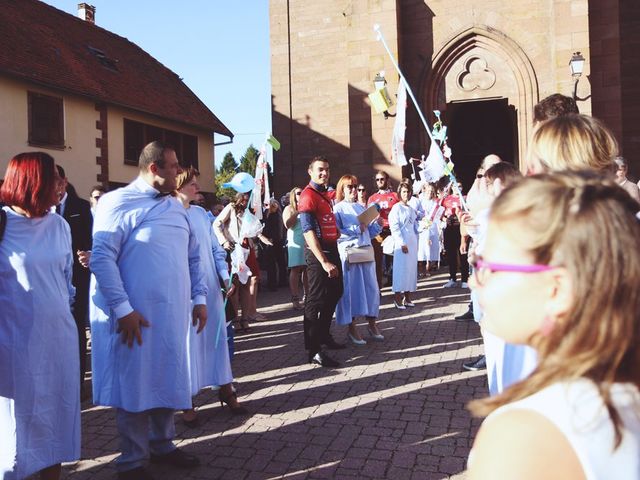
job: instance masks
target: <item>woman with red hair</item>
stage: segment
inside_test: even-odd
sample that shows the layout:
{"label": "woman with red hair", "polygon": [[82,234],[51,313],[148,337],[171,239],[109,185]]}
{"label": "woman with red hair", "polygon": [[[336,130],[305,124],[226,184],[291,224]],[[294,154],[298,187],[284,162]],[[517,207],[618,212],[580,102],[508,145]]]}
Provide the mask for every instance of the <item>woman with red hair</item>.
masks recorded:
{"label": "woman with red hair", "polygon": [[57,185],[60,180],[53,158],[46,153],[32,152],[17,155],[9,163],[0,192],[3,214],[6,218],[5,231],[0,243],[0,430],[5,432],[0,440],[0,471],[5,479],[21,479],[39,471],[41,479],[59,479],[62,463],[76,460],[80,457],[80,416],[78,335],[70,307],[75,293],[71,280],[73,261],[69,226],[62,216],[48,213],[57,200]]}

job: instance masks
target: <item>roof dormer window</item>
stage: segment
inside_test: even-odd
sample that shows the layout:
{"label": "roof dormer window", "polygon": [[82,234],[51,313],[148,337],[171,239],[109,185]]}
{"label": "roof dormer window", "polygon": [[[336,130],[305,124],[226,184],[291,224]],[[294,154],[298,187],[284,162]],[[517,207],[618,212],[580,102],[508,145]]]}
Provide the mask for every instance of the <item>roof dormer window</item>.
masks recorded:
{"label": "roof dormer window", "polygon": [[89,46],[87,48],[92,55],[96,57],[101,64],[105,67],[113,71],[119,71],[117,66],[118,60],[108,57],[105,52],[99,49]]}

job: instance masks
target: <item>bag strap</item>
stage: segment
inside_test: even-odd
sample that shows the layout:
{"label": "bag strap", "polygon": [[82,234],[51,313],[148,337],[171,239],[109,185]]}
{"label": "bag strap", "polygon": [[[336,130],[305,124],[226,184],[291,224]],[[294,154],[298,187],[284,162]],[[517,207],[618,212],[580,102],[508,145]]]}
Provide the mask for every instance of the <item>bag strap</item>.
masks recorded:
{"label": "bag strap", "polygon": [[322,193],[316,190],[313,186],[309,185],[309,189],[317,195],[321,197],[326,203],[328,203],[331,209],[332,211],[333,209],[333,205],[329,199],[325,197]]}
{"label": "bag strap", "polygon": [[7,221],[7,214],[5,210],[1,208],[0,209],[0,243],[2,240],[5,232]]}

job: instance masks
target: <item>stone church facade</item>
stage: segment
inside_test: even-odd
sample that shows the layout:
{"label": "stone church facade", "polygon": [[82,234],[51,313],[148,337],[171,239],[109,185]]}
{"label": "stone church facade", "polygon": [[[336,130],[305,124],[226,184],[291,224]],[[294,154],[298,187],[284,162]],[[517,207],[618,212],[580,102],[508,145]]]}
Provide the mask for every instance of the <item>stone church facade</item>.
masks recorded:
{"label": "stone church facade", "polygon": [[[493,152],[521,167],[532,127],[533,107],[541,99],[556,92],[571,96],[575,88],[568,64],[574,52],[581,52],[586,60],[583,74],[578,82],[576,96],[581,113],[594,115],[604,121],[614,132],[634,174],[640,174],[640,16],[640,3],[636,0],[408,0],[324,0],[318,3],[301,0],[270,0],[273,132],[283,146],[274,156],[275,185],[278,193],[307,182],[306,165],[314,155],[324,155],[331,161],[333,181],[349,171],[370,186],[374,170],[383,169],[396,179],[403,175],[400,168],[390,163],[391,141],[394,119],[374,113],[366,96],[374,90],[373,81],[378,71],[385,70],[388,90],[394,97],[399,77],[381,43],[377,41],[372,25],[379,24],[386,40],[430,124],[434,121],[433,110],[440,110],[449,129],[449,141],[459,177],[469,184],[482,157]],[[415,109],[408,106],[405,154],[416,157],[428,151],[429,142]]]}

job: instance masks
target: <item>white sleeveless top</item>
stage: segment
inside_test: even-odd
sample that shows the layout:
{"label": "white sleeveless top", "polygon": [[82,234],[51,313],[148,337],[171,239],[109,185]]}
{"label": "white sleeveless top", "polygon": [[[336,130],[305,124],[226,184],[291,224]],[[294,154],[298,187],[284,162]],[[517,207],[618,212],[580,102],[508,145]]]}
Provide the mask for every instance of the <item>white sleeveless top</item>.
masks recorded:
{"label": "white sleeveless top", "polygon": [[505,411],[514,410],[533,410],[548,419],[564,434],[579,459],[587,480],[640,480],[640,393],[636,387],[630,384],[614,384],[611,391],[612,402],[619,413],[623,423],[622,434],[622,442],[614,452],[614,429],[605,406],[594,384],[590,380],[583,379],[578,381],[563,382],[552,385],[526,398],[498,408],[487,417],[486,422]]}

